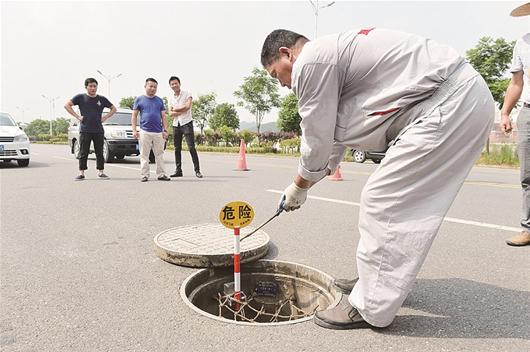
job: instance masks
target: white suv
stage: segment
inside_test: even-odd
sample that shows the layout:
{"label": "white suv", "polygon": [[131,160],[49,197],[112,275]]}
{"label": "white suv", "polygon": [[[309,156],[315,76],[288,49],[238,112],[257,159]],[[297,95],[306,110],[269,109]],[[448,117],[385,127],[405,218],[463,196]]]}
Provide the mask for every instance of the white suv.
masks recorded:
{"label": "white suv", "polygon": [[[121,160],[126,156],[139,155],[139,149],[138,140],[134,139],[131,124],[132,111],[127,109],[118,109],[117,113],[113,115],[110,119],[103,123],[104,131],[104,138],[103,154],[106,163],[112,163],[114,158]],[[76,158],[79,158],[80,145],[79,144],[79,124],[77,120],[73,119],[68,130],[68,139],[70,150]],[[91,146],[89,153],[95,152]],[[105,109],[103,115],[109,110]]]}
{"label": "white suv", "polygon": [[8,113],[0,112],[0,161],[9,162],[12,160],[17,160],[18,165],[21,167],[25,167],[29,165],[30,157],[30,143],[27,136]]}
{"label": "white suv", "polygon": [[[103,155],[106,163],[112,163],[115,159],[122,160],[126,156],[138,156],[140,153],[138,140],[134,138],[131,125],[132,114],[132,110],[126,109],[120,109],[109,119],[103,123],[104,133]],[[79,124],[76,119],[72,119],[71,123],[68,129],[68,140],[70,151],[77,158],[79,158],[80,147],[79,138]],[[151,150],[149,158],[151,163],[155,163],[155,157]],[[137,129],[139,130],[140,119],[138,117],[137,122]],[[92,143],[89,154],[94,152]],[[102,115],[105,115],[109,109],[105,109]],[[164,149],[167,147],[165,143]]]}

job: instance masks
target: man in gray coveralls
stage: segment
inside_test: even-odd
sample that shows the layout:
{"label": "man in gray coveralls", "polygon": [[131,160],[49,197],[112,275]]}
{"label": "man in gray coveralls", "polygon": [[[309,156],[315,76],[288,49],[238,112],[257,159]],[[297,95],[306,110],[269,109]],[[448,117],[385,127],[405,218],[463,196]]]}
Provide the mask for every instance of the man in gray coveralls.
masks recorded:
{"label": "man in gray coveralls", "polygon": [[483,147],[492,126],[494,115],[494,101],[483,79],[454,49],[419,36],[380,28],[366,28],[325,36],[310,42],[306,37],[287,30],[276,30],[269,34],[263,45],[261,61],[266,70],[284,86],[292,89],[299,101],[299,113],[302,118],[301,156],[295,181],[284,190],[286,211],[298,209],[306,200],[308,188],[334,171],[348,148],[372,151],[384,150],[392,141],[382,162],[368,180],[362,192],[359,221],[360,240],[357,251],[358,281],[347,283],[354,288],[338,305],[315,315],[315,322],[321,326],[333,329],[348,329],[364,327],[386,327],[391,323],[409,292],[445,215]]}

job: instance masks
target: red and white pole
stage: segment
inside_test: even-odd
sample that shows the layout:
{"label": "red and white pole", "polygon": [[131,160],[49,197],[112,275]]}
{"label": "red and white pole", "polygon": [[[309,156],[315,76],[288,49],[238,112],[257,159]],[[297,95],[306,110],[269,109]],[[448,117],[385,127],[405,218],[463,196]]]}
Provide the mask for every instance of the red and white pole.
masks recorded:
{"label": "red and white pole", "polygon": [[241,299],[241,295],[240,272],[240,227],[234,227],[234,298],[237,302],[235,304],[235,310],[239,312],[240,306],[239,302]]}

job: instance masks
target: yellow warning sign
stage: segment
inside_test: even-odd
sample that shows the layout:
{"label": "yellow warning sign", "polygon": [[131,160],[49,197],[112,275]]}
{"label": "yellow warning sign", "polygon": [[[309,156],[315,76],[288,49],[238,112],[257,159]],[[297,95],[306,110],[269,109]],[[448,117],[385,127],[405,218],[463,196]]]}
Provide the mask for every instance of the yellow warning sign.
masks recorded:
{"label": "yellow warning sign", "polygon": [[227,204],[222,208],[219,214],[219,219],[222,224],[226,227],[232,229],[235,227],[239,227],[242,228],[248,226],[252,221],[254,217],[254,211],[252,207],[247,203],[242,201],[235,201]]}

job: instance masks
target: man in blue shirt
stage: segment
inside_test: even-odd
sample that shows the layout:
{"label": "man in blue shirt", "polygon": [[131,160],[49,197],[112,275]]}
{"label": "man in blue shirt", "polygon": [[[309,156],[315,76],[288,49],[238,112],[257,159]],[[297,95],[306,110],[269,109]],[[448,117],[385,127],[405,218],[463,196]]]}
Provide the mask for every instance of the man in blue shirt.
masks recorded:
{"label": "man in blue shirt", "polygon": [[[109,119],[117,110],[111,102],[103,96],[97,95],[98,82],[93,78],[87,78],[85,81],[85,86],[87,93],[78,94],[66,103],[64,107],[70,114],[80,122],[80,134],[79,141],[80,145],[79,162],[79,174],[74,180],[83,180],[85,177],[84,172],[87,168],[87,160],[91,142],[93,142],[96,156],[96,167],[98,170],[98,177],[102,179],[108,179],[108,177],[104,172],[104,158],[103,154],[104,136],[104,129],[102,123]],[[78,105],[81,115],[77,114],[72,107]],[[110,108],[110,111],[103,117],[102,114],[104,108]]]}
{"label": "man in blue shirt", "polygon": [[[141,163],[141,182],[148,181],[150,172],[149,163],[149,156],[152,149],[155,157],[157,179],[163,181],[169,181],[170,179],[165,173],[164,163],[163,158],[165,141],[168,137],[165,115],[166,109],[163,101],[160,97],[156,96],[158,82],[153,78],[147,78],[144,86],[146,94],[138,97],[134,100],[132,119],[132,128],[134,137],[139,139]],[[140,114],[140,131],[137,130],[137,118],[139,112]]]}

